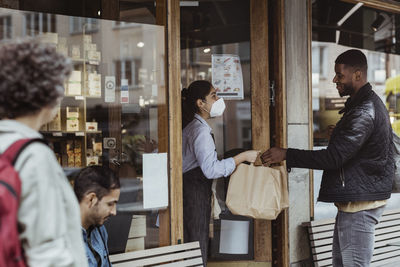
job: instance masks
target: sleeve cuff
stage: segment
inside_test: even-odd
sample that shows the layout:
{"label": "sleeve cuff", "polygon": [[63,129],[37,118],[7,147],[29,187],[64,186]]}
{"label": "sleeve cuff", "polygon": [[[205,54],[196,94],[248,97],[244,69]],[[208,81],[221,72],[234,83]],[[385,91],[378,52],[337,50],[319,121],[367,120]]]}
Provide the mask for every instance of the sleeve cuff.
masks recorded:
{"label": "sleeve cuff", "polygon": [[232,157],[225,159],[226,161],[226,172],[224,176],[226,177],[232,174],[236,167],[235,161],[234,161],[233,157]]}

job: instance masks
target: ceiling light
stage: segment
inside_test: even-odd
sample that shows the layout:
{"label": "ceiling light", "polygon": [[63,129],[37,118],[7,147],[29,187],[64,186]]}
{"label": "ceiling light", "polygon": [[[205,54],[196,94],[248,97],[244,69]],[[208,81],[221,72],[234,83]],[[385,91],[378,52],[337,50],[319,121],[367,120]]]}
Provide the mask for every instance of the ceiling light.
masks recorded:
{"label": "ceiling light", "polygon": [[381,14],[380,13],[371,25],[371,27],[374,32],[378,31],[378,30],[382,25],[385,19],[383,15]]}
{"label": "ceiling light", "polygon": [[142,42],[138,42],[137,45],[137,47],[141,48],[144,47],[144,43]]}
{"label": "ceiling light", "polygon": [[206,48],[203,50],[204,53],[208,53],[212,50],[210,48]]}

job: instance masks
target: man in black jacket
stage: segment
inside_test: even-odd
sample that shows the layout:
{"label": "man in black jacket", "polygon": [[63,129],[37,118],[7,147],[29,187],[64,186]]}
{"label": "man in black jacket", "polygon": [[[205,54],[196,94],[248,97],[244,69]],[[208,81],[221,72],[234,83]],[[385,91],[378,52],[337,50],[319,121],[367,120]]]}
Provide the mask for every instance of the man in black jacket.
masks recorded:
{"label": "man in black jacket", "polygon": [[324,170],[319,194],[318,201],[335,203],[338,209],[335,225],[332,254],[333,266],[369,266],[373,254],[375,226],[378,222],[383,212],[386,201],[391,195],[395,167],[393,157],[392,131],[387,110],[380,98],[376,95],[371,86],[367,81],[367,61],[365,56],[361,51],[353,49],[345,52],[338,56],[335,62],[335,76],[333,80],[340,96],[350,96],[346,102],[345,107],[338,113],[343,114],[333,131],[327,149],[314,151],[294,149],[272,148],[265,152],[262,156],[263,163],[267,165],[285,160],[288,168],[294,167]]}

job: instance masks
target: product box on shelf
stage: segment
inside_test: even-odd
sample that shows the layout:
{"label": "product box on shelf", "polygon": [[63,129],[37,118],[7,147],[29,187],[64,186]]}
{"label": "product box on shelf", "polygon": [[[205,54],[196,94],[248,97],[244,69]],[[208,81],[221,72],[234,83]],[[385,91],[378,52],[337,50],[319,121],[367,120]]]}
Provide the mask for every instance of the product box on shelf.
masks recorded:
{"label": "product box on shelf", "polygon": [[66,127],[67,131],[79,131],[79,107],[71,107],[67,106],[66,109]]}
{"label": "product box on shelf", "polygon": [[82,158],[81,153],[75,153],[74,156],[74,167],[82,167]]}
{"label": "product box on shelf", "polygon": [[93,143],[93,154],[96,156],[101,156],[102,154],[102,143],[100,142],[95,142],[97,143]]}
{"label": "product box on shelf", "polygon": [[40,131],[44,132],[42,131],[48,131],[48,124],[44,124],[44,126],[43,124],[39,130]]}
{"label": "product box on shelf", "polygon": [[91,96],[101,97],[101,74],[94,73],[90,73],[88,76],[88,95]]}
{"label": "product box on shelf", "polygon": [[92,42],[92,36],[90,35],[84,35],[83,37],[83,41],[85,45],[86,46],[90,45]]}
{"label": "product box on shelf", "polygon": [[86,122],[86,131],[90,132],[91,131],[97,131],[98,129],[98,123],[96,122]]}
{"label": "product box on shelf", "polygon": [[97,50],[97,45],[95,44],[90,44],[89,46],[88,44],[88,49],[86,50],[95,51]]}
{"label": "product box on shelf", "polygon": [[87,59],[90,61],[101,61],[101,52],[97,51],[94,51],[91,50],[87,51]]}
{"label": "product box on shelf", "polygon": [[87,166],[96,165],[100,164],[99,163],[99,157],[97,156],[87,156],[86,160],[87,164]]}
{"label": "product box on shelf", "polygon": [[71,118],[67,118],[67,126],[66,124],[67,131],[72,131],[72,132],[81,130],[79,128],[79,119]]}
{"label": "product box on shelf", "polygon": [[81,76],[81,71],[72,71],[71,75],[68,81],[68,95],[82,95]]}
{"label": "product box on shelf", "polygon": [[71,57],[74,59],[80,59],[81,55],[80,46],[78,45],[72,45],[71,50]]}
{"label": "product box on shelf", "polygon": [[70,118],[74,118],[79,119],[79,107],[75,107],[67,106],[66,109],[66,115],[67,119]]}
{"label": "product box on shelf", "polygon": [[48,122],[48,131],[61,131],[61,109],[59,108],[55,117],[49,124]]}

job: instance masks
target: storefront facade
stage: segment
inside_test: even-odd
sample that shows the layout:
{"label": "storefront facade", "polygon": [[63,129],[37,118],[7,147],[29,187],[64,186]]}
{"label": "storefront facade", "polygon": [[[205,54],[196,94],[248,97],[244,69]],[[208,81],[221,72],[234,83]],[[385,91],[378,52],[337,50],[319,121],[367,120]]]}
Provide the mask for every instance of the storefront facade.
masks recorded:
{"label": "storefront facade", "polygon": [[[122,182],[121,199],[118,208],[119,215],[108,222],[111,252],[115,253],[183,243],[182,186],[182,148],[181,89],[197,79],[212,80],[213,71],[212,56],[239,56],[243,83],[242,96],[226,97],[227,108],[223,117],[212,120],[210,124],[214,131],[218,155],[222,157],[229,151],[239,148],[264,150],[271,146],[291,147],[313,149],[314,123],[317,110],[313,103],[327,100],[317,100],[315,82],[318,63],[314,64],[317,52],[330,45],[314,42],[314,13],[321,9],[320,1],[302,0],[236,0],[184,1],[174,0],[134,1],[112,0],[62,1],[0,0],[0,39],[4,41],[21,37],[36,36],[44,42],[53,44],[73,62],[74,72],[66,86],[66,96],[62,103],[58,118],[41,130],[51,145],[60,163],[67,171],[93,164],[108,165],[117,172]],[[289,175],[290,208],[282,212],[276,221],[254,220],[247,254],[235,257],[216,256],[216,251],[211,251],[209,266],[299,266],[308,262],[310,253],[306,231],[300,224],[315,217],[313,172],[295,168]],[[331,1],[354,5],[360,2],[369,7],[394,13],[399,12],[400,6],[393,1],[339,1]],[[223,200],[224,185],[220,183],[216,185]],[[331,71],[319,70],[329,82]],[[324,61],[328,68],[333,64],[328,59]],[[148,180],[155,175],[162,180]],[[166,170],[154,173],[153,169]],[[156,154],[154,158],[145,155]]]}

